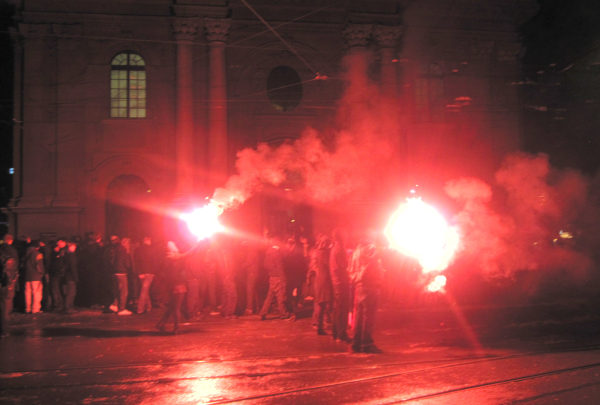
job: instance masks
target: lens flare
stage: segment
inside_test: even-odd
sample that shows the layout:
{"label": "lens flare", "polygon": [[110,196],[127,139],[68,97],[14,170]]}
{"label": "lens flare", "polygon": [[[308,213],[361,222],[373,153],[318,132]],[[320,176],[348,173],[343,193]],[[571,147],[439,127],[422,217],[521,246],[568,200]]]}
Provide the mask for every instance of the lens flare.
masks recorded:
{"label": "lens flare", "polygon": [[427,287],[427,291],[432,292],[438,292],[442,290],[445,287],[447,279],[444,275],[437,275],[429,284]]}
{"label": "lens flare", "polygon": [[189,230],[199,240],[209,238],[216,233],[224,230],[223,226],[219,221],[219,217],[224,210],[212,202],[204,206],[197,208],[190,213],[184,213],[180,215],[180,219],[186,223]]}
{"label": "lens flare", "polygon": [[424,273],[443,271],[451,262],[459,245],[459,235],[456,227],[449,226],[445,219],[435,208],[418,198],[408,198],[392,215],[384,231],[386,237],[391,248],[417,260],[421,266]]}

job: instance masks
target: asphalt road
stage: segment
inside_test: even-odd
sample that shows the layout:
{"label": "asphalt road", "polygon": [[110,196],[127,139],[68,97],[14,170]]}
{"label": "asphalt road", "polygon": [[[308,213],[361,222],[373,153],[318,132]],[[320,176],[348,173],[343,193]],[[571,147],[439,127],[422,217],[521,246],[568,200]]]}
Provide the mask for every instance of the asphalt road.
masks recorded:
{"label": "asphalt road", "polygon": [[71,315],[50,314],[28,315],[14,313],[10,335],[0,340],[0,404],[216,404],[233,403],[338,404],[342,403],[383,404],[394,403],[461,404],[587,404],[600,403],[600,317],[594,312],[595,306],[582,302],[512,307],[480,307],[460,308],[449,301],[444,304],[417,309],[384,308],[379,311],[375,339],[383,352],[379,354],[351,354],[344,343],[336,342],[329,336],[317,336],[309,316],[292,321],[276,319],[263,321],[253,316],[230,319],[212,316],[186,323],[177,335],[160,333],[153,328],[161,313],[160,309],[144,315],[119,316],[95,310],[83,310]]}

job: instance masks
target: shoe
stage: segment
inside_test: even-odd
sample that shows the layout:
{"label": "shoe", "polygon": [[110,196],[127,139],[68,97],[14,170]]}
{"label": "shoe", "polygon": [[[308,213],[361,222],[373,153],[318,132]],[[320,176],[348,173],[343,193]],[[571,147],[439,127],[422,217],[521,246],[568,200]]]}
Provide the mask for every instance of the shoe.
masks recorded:
{"label": "shoe", "polygon": [[118,312],[118,308],[117,305],[116,305],[113,304],[109,306],[109,309],[113,312]]}
{"label": "shoe", "polygon": [[349,346],[348,351],[350,353],[360,353],[363,351],[360,348],[352,346]]}
{"label": "shoe", "polygon": [[266,315],[260,315],[260,319],[261,321],[265,321],[266,319]]}
{"label": "shoe", "polygon": [[165,332],[165,325],[159,323],[154,327],[160,332]]}
{"label": "shoe", "polygon": [[323,330],[322,329],[318,329],[317,332],[318,335],[326,335],[326,332]]}
{"label": "shoe", "polygon": [[124,309],[120,311],[116,314],[121,315],[132,315],[132,312],[126,309]]}
{"label": "shoe", "polygon": [[366,353],[377,354],[382,353],[382,350],[377,347],[373,345],[372,345],[364,348],[363,347],[363,352]]}

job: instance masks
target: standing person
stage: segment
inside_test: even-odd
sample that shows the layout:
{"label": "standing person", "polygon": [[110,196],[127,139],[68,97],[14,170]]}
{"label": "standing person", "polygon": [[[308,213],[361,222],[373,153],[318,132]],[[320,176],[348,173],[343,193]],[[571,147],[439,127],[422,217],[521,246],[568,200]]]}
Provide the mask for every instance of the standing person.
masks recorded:
{"label": "standing person", "polygon": [[218,269],[222,283],[222,292],[223,296],[221,313],[222,317],[231,318],[236,316],[237,299],[236,272],[235,264],[232,255],[231,249],[224,246],[222,240],[215,241],[218,245],[217,249]]}
{"label": "standing person", "polygon": [[207,266],[206,257],[208,246],[208,241],[201,241],[190,253],[189,257],[186,262],[186,281],[187,285],[186,308],[187,315],[192,319],[198,319],[201,315],[207,300],[208,287],[206,270]]}
{"label": "standing person", "polygon": [[324,327],[324,319],[326,314],[330,309],[332,298],[332,285],[329,264],[330,251],[331,243],[327,235],[321,235],[318,239],[312,254],[311,261],[312,270],[315,274],[314,283],[315,292],[314,303],[314,308],[317,327],[317,334],[322,335],[326,334]]}
{"label": "standing person", "polygon": [[25,279],[25,312],[36,314],[41,311],[43,288],[42,281],[45,275],[44,256],[40,250],[40,241],[34,241],[27,250],[24,261]]}
{"label": "standing person", "polygon": [[306,267],[306,262],[303,251],[303,247],[297,242],[295,237],[288,237],[283,256],[284,266],[287,283],[287,297],[292,313],[296,313],[301,306],[303,294],[302,289],[303,283],[306,277],[307,270]]}
{"label": "standing person", "polygon": [[65,255],[66,267],[63,286],[65,293],[65,307],[64,309],[65,313],[72,313],[75,311],[74,307],[74,303],[77,292],[77,287],[79,280],[79,273],[77,255],[77,244],[73,241],[69,241],[67,244],[67,250]]}
{"label": "standing person", "polygon": [[135,251],[134,256],[134,264],[133,268],[134,276],[137,276],[139,280],[140,290],[137,302],[136,314],[141,314],[145,312],[150,312],[152,308],[152,305],[150,297],[150,289],[156,273],[156,269],[159,263],[155,248],[152,245],[152,240],[150,236],[144,236],[142,243]]}
{"label": "standing person", "polygon": [[276,299],[281,319],[289,319],[291,316],[287,309],[286,302],[286,281],[280,243],[274,238],[267,235],[269,244],[266,250],[264,260],[264,267],[268,273],[269,277],[269,287],[266,298],[259,313],[261,320],[265,320],[274,298]]}
{"label": "standing person", "polygon": [[121,245],[123,246],[125,254],[124,257],[124,265],[126,270],[127,278],[127,292],[128,290],[127,300],[125,306],[130,307],[135,309],[137,307],[138,281],[137,277],[134,275],[133,270],[134,263],[133,256],[133,248],[131,239],[128,237],[123,237],[121,240]]}
{"label": "standing person", "polygon": [[109,308],[112,312],[115,312],[119,315],[131,315],[132,313],[126,308],[128,293],[128,278],[127,280],[128,267],[127,254],[117,235],[110,236],[110,243],[105,252],[105,261],[108,271],[113,275],[113,300]]}
{"label": "standing person", "polygon": [[255,246],[249,241],[243,241],[241,245],[241,263],[240,265],[242,274],[245,278],[246,296],[245,315],[255,314],[258,310],[259,306],[258,289],[258,282],[260,262],[260,252],[257,246]]}
{"label": "standing person", "polygon": [[0,247],[0,263],[1,267],[0,288],[0,336],[7,336],[8,323],[13,307],[13,301],[18,278],[19,258],[17,250],[13,245],[14,239],[12,235],[6,234],[4,237],[3,243]]}
{"label": "standing person", "polygon": [[66,238],[59,238],[56,243],[52,251],[49,275],[50,273],[50,282],[52,302],[52,312],[63,312],[65,308],[64,305],[64,298],[62,289],[67,268],[66,254],[67,250]]}
{"label": "standing person", "polygon": [[52,246],[44,241],[39,241],[39,250],[43,255],[43,263],[45,271],[42,281],[42,311],[48,312],[52,310],[53,305],[52,298],[52,294],[50,280],[50,273],[53,251]]}
{"label": "standing person", "polygon": [[167,250],[165,263],[166,269],[167,283],[169,288],[170,294],[169,300],[165,311],[162,317],[155,327],[160,331],[164,332],[168,321],[173,318],[173,334],[178,333],[178,327],[181,314],[182,305],[187,291],[185,275],[185,270],[186,254],[180,253],[176,245],[172,240],[167,243]]}
{"label": "standing person", "polygon": [[366,241],[362,241],[353,254],[350,266],[350,279],[354,294],[354,306],[353,310],[354,328],[354,333],[351,346],[352,352],[378,353],[382,351],[375,346],[372,336],[377,305],[377,297],[382,275],[382,269],[376,251],[375,245]]}
{"label": "standing person", "polygon": [[332,335],[335,340],[350,342],[347,332],[348,324],[349,302],[349,295],[350,287],[348,271],[348,261],[342,233],[339,229],[335,229],[332,234],[333,243],[330,254],[329,262],[333,293],[332,324]]}

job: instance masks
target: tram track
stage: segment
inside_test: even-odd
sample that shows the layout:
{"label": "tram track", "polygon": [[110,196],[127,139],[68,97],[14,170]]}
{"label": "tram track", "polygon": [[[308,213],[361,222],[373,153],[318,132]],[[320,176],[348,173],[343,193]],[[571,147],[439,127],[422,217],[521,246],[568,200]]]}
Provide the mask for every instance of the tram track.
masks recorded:
{"label": "tram track", "polygon": [[[450,359],[443,359],[419,361],[376,363],[365,366],[347,366],[302,368],[298,367],[282,370],[232,373],[202,376],[159,377],[155,378],[127,379],[120,378],[112,380],[98,382],[36,385],[37,390],[57,389],[96,388],[115,386],[129,386],[145,384],[155,385],[172,384],[189,381],[277,377],[297,374],[333,373],[346,370],[350,367],[353,371],[388,370],[392,368],[417,366],[435,363],[430,367],[419,367],[401,371],[316,385],[294,389],[232,398],[225,398],[206,403],[220,404],[281,398],[343,387],[380,381],[412,375],[425,374],[451,368],[457,368],[486,363],[574,351],[583,351],[598,350],[598,344],[589,346],[576,346],[560,351],[533,351],[502,356],[468,356]],[[600,367],[600,361],[577,366],[552,370],[485,382],[421,395],[390,402],[388,404],[423,400],[503,384],[514,383],[582,370]],[[165,363],[153,363],[149,362],[119,365],[71,368],[67,370],[60,368],[24,372],[26,377],[46,377],[42,374],[73,372],[101,370],[105,371],[109,369],[119,371],[153,366],[166,367],[175,367],[188,364],[197,364],[250,363],[258,360],[271,361],[277,358],[242,358],[213,361],[187,359]],[[9,387],[2,383],[5,388],[1,388],[0,392],[17,392],[31,389],[31,384],[17,385]],[[277,359],[291,359],[299,362],[314,355],[283,357]]]}

